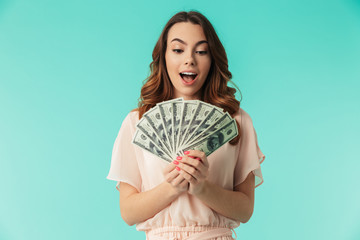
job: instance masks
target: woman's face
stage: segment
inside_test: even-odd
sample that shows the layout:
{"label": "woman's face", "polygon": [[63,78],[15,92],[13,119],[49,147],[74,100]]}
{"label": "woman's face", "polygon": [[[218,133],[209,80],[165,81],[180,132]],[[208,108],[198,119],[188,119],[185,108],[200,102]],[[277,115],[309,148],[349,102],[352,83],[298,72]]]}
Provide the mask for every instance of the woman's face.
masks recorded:
{"label": "woman's face", "polygon": [[206,80],[211,64],[211,57],[209,51],[207,40],[204,34],[202,27],[199,25],[188,22],[181,22],[175,24],[169,29],[165,57],[167,71],[174,88],[174,98],[182,97],[186,100],[195,99],[200,99],[200,90]]}

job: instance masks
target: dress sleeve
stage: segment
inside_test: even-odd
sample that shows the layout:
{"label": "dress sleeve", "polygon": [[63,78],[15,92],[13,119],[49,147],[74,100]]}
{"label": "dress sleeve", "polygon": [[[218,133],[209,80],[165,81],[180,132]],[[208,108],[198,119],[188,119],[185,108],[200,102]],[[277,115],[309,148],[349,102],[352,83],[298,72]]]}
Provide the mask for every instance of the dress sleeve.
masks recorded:
{"label": "dress sleeve", "polygon": [[122,124],[114,144],[112,152],[111,163],[110,170],[108,174],[107,179],[117,181],[116,189],[119,190],[119,186],[120,182],[124,182],[129,184],[136,188],[140,193],[142,182],[135,150],[134,146],[132,143],[132,138],[135,131],[135,124],[131,118],[131,112],[124,120]]}
{"label": "dress sleeve", "polygon": [[251,118],[248,113],[241,109],[240,125],[240,129],[239,134],[241,134],[238,145],[239,149],[237,161],[235,168],[234,177],[234,186],[238,185],[244,181],[251,171],[255,176],[255,188],[263,183],[263,178],[260,164],[265,160],[265,156],[260,149],[258,144],[257,135]]}

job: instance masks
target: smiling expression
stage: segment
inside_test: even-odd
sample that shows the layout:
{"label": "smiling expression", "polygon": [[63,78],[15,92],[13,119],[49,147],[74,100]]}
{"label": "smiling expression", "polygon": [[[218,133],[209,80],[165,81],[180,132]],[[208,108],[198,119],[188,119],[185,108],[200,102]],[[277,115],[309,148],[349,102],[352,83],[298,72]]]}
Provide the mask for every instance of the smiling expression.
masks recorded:
{"label": "smiling expression", "polygon": [[206,80],[211,64],[211,57],[206,37],[201,26],[200,25],[187,22],[181,22],[173,25],[168,32],[167,47],[165,57],[167,72],[174,89],[174,94],[173,98],[183,97],[185,100],[196,99],[200,99],[201,92],[200,90]]}

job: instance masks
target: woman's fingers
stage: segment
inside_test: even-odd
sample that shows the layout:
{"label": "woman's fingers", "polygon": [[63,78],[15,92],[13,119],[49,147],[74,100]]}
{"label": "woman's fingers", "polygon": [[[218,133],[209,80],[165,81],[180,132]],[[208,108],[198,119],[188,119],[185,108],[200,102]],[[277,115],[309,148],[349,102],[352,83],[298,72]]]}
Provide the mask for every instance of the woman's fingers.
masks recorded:
{"label": "woman's fingers", "polygon": [[172,171],[174,168],[175,170],[176,165],[175,165],[172,163],[169,164],[164,168],[163,173],[165,175]]}
{"label": "woman's fingers", "polygon": [[[189,181],[191,180],[190,176],[191,177],[195,178],[195,180],[201,179],[205,176],[202,173],[202,166],[197,166],[189,165],[185,163],[182,163],[178,166],[187,174],[183,176]],[[199,161],[195,159],[194,159],[194,161]]]}
{"label": "woman's fingers", "polygon": [[187,182],[185,178],[182,176],[180,174],[177,170],[173,170],[177,172],[177,176],[171,181],[171,184],[175,187],[182,184],[184,180],[186,182]]}
{"label": "woman's fingers", "polygon": [[197,180],[201,178],[198,176],[195,177],[194,175],[189,173],[185,170],[181,170],[180,175],[184,178],[190,183],[195,184],[199,181]]}
{"label": "woman's fingers", "polygon": [[182,169],[188,173],[192,175],[196,178],[200,178],[206,174],[203,174],[207,171],[207,167],[202,163],[204,162],[197,160],[199,159],[192,158],[188,156],[184,156],[179,162],[178,166]]}
{"label": "woman's fingers", "polygon": [[173,172],[175,172],[176,176],[169,182],[177,191],[182,192],[187,191],[189,188],[189,183],[179,172],[179,171],[174,169]]}
{"label": "woman's fingers", "polygon": [[201,162],[203,163],[205,167],[209,167],[209,164],[205,153],[201,151],[197,150],[189,150],[184,152],[185,154],[186,155],[190,157],[200,158]]}
{"label": "woman's fingers", "polygon": [[208,175],[209,165],[205,153],[197,150],[191,150],[184,152],[186,155],[177,158],[177,161],[172,162],[181,169],[180,174],[189,182],[193,184],[198,184],[196,183],[201,182],[206,179]]}
{"label": "woman's fingers", "polygon": [[173,186],[176,187],[180,185],[182,186],[180,187],[186,186],[187,182],[188,183],[185,178],[181,175],[180,175],[179,171],[175,169],[177,166],[175,164],[171,163],[167,166],[165,167],[164,172],[165,176],[165,180]]}
{"label": "woman's fingers", "polygon": [[176,178],[179,174],[177,170],[175,170],[175,166],[174,164],[173,170],[172,170],[165,175],[165,180],[170,183]]}
{"label": "woman's fingers", "polygon": [[179,185],[180,187],[184,189],[188,190],[189,184],[189,183],[184,177],[182,181]]}

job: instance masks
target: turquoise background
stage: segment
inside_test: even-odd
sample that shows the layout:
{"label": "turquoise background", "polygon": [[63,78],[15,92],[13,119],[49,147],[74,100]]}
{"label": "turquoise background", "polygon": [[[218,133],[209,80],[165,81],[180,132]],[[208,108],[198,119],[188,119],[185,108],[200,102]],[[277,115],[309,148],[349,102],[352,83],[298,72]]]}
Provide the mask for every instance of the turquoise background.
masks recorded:
{"label": "turquoise background", "polygon": [[136,107],[142,81],[148,76],[152,50],[166,21],[178,11],[195,9],[203,13],[213,24],[228,53],[230,71],[243,96],[241,107],[251,115],[257,133],[260,147],[266,157],[262,167],[264,182],[256,191],[255,210],[250,221],[236,229],[238,239],[360,239],[359,143],[360,99],[360,0],[312,0],[292,1],[288,0],[220,1],[193,0],[171,1],[92,1],[79,0],[47,1],[43,0],[23,1],[0,0],[0,240],[117,239],[145,239],[145,234],[130,227],[121,219],[119,208],[119,195],[114,182],[107,179],[113,145],[123,119],[130,110]]}

